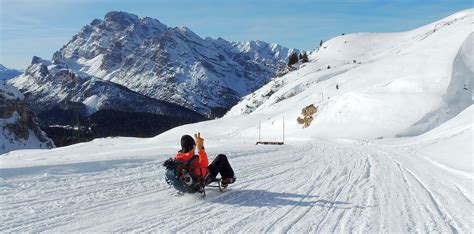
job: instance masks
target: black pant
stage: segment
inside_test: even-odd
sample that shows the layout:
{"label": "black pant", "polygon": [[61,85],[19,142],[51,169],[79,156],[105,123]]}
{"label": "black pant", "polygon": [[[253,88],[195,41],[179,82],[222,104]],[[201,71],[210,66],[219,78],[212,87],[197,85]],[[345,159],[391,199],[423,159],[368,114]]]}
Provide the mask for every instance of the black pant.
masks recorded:
{"label": "black pant", "polygon": [[219,154],[208,167],[209,171],[213,177],[214,178],[216,178],[217,174],[220,173],[222,178],[231,178],[234,176],[234,172],[225,154]]}

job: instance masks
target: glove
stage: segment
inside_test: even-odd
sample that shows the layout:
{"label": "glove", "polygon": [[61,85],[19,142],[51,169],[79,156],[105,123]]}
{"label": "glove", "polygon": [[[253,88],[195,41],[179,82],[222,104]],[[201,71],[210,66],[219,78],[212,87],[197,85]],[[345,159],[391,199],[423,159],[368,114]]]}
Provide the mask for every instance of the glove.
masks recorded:
{"label": "glove", "polygon": [[195,136],[195,138],[196,146],[198,150],[198,152],[200,152],[204,151],[204,139],[200,137],[200,132],[199,132],[193,136]]}

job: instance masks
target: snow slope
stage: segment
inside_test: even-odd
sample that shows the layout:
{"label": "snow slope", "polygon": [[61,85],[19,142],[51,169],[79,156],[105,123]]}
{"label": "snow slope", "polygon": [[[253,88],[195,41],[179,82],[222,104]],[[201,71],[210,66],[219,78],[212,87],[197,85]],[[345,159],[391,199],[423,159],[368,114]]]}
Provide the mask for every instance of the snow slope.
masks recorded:
{"label": "snow slope", "polygon": [[[10,152],[0,157],[1,232],[22,231],[113,231],[206,232],[311,232],[469,232],[473,226],[473,187],[474,179],[472,155],[472,105],[453,119],[418,137],[377,140],[330,140],[289,138],[284,146],[270,146],[254,145],[256,138],[241,138],[235,131],[222,136],[222,125],[237,127],[243,123],[230,118],[183,126],[151,139],[125,138],[107,138],[51,150],[25,150]],[[213,188],[207,188],[208,196],[204,199],[197,195],[179,195],[164,182],[163,161],[177,153],[180,133],[190,134],[199,129],[203,133],[210,160],[220,153],[227,154],[239,180],[224,194]]]}
{"label": "snow slope", "polygon": [[[208,196],[204,199],[197,195],[188,194],[181,196],[165,183],[162,162],[175,154],[178,149],[176,138],[164,140],[157,139],[109,138],[46,151],[42,150],[25,150],[11,152],[0,157],[0,196],[2,200],[0,231],[57,231],[61,232],[78,231],[102,231],[121,232],[125,231],[194,232],[297,232],[468,232],[474,225],[472,218],[473,202],[473,173],[456,173],[418,154],[417,150],[423,152],[424,148],[411,145],[409,149],[397,142],[330,140],[290,140],[283,146],[257,146],[250,142],[206,137],[206,147],[211,160],[219,153],[226,153],[235,170],[238,180],[227,192],[221,193],[213,188],[207,188]],[[444,140],[453,143],[456,139],[448,134]],[[204,136],[212,135],[214,131],[208,127]],[[188,125],[187,132],[192,133],[194,126]]]}
{"label": "snow slope", "polygon": [[[348,39],[364,37],[374,45],[343,50],[358,56],[355,64],[346,56],[326,55],[336,42],[345,44],[339,37],[326,43],[320,50],[311,54],[312,62],[257,91],[254,98],[244,99],[248,106],[242,105],[224,118],[182,126],[150,139],[122,138],[107,138],[50,150],[25,150],[10,152],[0,157],[1,232],[28,231],[86,232],[99,231],[117,232],[130,231],[180,232],[270,232],[274,233],[383,232],[471,232],[474,226],[473,211],[474,174],[472,156],[472,102],[466,102],[465,95],[449,95],[465,89],[459,87],[463,80],[472,83],[469,71],[469,41],[473,10],[468,10],[410,32],[397,34],[359,34],[343,36]],[[219,153],[227,154],[236,173],[237,181],[225,194],[209,187],[207,197],[203,199],[197,195],[179,195],[165,183],[162,162],[177,153],[180,135],[202,132],[211,161]],[[325,98],[311,126],[304,130],[294,122],[302,107],[315,103],[321,96],[321,89]],[[260,121],[262,140],[281,140],[283,115],[285,119],[286,133],[285,146],[255,146]],[[374,140],[376,136],[394,136],[409,129],[420,135]],[[340,84],[340,90],[323,89]],[[328,67],[325,59],[331,62],[331,69],[317,70]],[[435,114],[446,110],[451,111],[448,115]],[[426,56],[432,52],[440,56]],[[248,110],[250,114],[238,115]]]}
{"label": "snow slope", "polygon": [[[255,92],[247,96],[227,113],[228,117],[242,114],[261,115],[270,119],[266,123],[282,119],[282,115],[291,120],[288,125],[289,134],[328,138],[346,138],[359,139],[418,135],[430,130],[456,115],[471,104],[474,72],[472,55],[474,41],[473,30],[474,9],[469,9],[423,27],[411,31],[398,33],[358,33],[336,37],[324,43],[322,47],[310,54],[310,62],[303,67],[284,76],[275,79]],[[318,112],[309,128],[303,129],[295,122],[302,108],[311,104],[318,106]]]}
{"label": "snow slope", "polygon": [[405,148],[406,150],[414,152],[435,164],[447,170],[460,174],[465,174],[474,173],[473,163],[473,145],[474,145],[472,133],[473,127],[473,122],[474,106],[471,105],[456,116],[433,130],[419,136],[411,138],[404,138],[393,140],[392,144]]}

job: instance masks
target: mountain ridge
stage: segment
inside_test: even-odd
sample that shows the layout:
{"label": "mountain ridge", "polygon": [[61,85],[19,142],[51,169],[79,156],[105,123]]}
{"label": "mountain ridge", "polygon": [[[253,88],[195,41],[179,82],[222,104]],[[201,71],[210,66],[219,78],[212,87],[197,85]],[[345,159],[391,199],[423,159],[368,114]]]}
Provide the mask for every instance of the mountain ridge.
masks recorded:
{"label": "mountain ridge", "polygon": [[265,84],[272,77],[280,71],[286,68],[286,60],[290,53],[299,51],[261,41],[239,42],[230,42],[223,39],[202,38],[186,27],[169,27],[163,24],[158,20],[147,17],[141,18],[135,15],[124,12],[108,12],[103,20],[95,19],[90,24],[83,27],[77,35],[69,42],[53,55],[53,63],[62,64],[69,68],[120,84],[130,89],[150,97],[175,103],[197,111],[202,114],[206,114],[213,108],[230,108],[243,96]]}
{"label": "mountain ridge", "polygon": [[7,80],[17,76],[21,74],[22,72],[18,70],[14,69],[7,68],[1,64],[0,65],[0,80]]}

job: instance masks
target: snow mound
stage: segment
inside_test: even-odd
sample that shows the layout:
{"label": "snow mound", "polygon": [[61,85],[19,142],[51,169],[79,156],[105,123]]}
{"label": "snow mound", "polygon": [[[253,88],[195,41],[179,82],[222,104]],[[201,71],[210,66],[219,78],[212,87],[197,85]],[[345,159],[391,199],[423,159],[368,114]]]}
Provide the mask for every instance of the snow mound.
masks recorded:
{"label": "snow mound", "polygon": [[424,157],[443,167],[452,171],[474,175],[473,160],[473,147],[474,143],[473,139],[473,124],[474,106],[471,105],[456,116],[430,131],[415,138],[411,144],[411,147],[416,147],[418,152]]}

